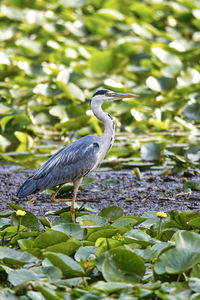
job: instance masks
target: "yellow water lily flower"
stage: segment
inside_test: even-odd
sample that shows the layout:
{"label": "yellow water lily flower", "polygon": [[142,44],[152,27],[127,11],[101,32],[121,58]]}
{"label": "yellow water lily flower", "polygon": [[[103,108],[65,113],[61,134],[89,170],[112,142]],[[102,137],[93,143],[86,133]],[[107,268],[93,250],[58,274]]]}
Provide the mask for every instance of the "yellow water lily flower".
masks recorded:
{"label": "yellow water lily flower", "polygon": [[25,216],[26,215],[26,211],[20,210],[20,209],[15,212],[17,216]]}
{"label": "yellow water lily flower", "polygon": [[156,216],[157,214],[157,217],[163,218],[167,218],[167,214],[165,212],[159,211],[161,212],[157,212]]}

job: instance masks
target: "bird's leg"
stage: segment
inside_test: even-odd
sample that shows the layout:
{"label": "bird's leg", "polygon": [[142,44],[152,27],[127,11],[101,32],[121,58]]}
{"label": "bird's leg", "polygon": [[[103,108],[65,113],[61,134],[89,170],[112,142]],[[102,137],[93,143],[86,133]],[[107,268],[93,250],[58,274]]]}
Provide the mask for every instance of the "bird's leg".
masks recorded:
{"label": "bird's leg", "polygon": [[[53,193],[51,197],[51,201],[58,203],[59,202],[72,202],[71,207],[70,209],[73,223],[75,223],[75,212],[74,205],[76,200],[76,196],[78,191],[78,189],[81,183],[83,178],[80,178],[74,182],[73,197],[72,199],[57,199],[56,197],[60,190],[63,184],[59,185],[58,189]],[[77,201],[83,201],[83,204],[81,206],[79,210],[81,210],[87,202],[94,202],[99,200],[89,199],[77,199]]]}
{"label": "bird's leg", "polygon": [[75,223],[75,212],[74,205],[76,200],[76,196],[78,191],[78,189],[81,183],[83,178],[82,177],[78,179],[74,182],[74,185],[73,196],[70,210],[72,218],[73,223]]}
{"label": "bird's leg", "polygon": [[51,201],[55,202],[59,202],[59,199],[56,199],[56,197],[60,190],[63,185],[62,183],[61,186],[60,184],[58,188],[51,196]]}

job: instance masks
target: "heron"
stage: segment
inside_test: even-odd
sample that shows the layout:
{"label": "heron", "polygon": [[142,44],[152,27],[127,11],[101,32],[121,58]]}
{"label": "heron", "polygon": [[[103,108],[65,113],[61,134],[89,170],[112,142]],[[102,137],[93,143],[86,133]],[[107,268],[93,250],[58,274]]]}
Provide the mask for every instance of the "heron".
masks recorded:
{"label": "heron", "polygon": [[17,191],[17,197],[22,198],[46,189],[58,186],[57,190],[51,195],[51,201],[56,202],[65,202],[70,200],[68,199],[59,199],[56,197],[64,183],[73,182],[73,196],[71,200],[71,206],[70,210],[73,223],[75,223],[75,209],[74,207],[78,190],[84,176],[95,169],[102,161],[107,153],[113,145],[115,133],[115,126],[114,121],[111,115],[102,109],[102,104],[108,102],[125,98],[133,98],[138,96],[134,94],[120,93],[105,89],[100,89],[91,97],[91,107],[94,115],[104,123],[104,131],[102,136],[90,135],[85,136],[65,146],[54,154],[38,169],[36,171],[33,176],[29,177]]}

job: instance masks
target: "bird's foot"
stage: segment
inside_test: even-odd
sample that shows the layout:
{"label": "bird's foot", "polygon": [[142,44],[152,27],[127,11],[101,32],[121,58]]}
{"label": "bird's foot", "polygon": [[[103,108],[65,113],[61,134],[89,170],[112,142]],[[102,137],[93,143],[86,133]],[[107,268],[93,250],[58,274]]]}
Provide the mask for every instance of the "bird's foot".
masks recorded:
{"label": "bird's foot", "polygon": [[79,209],[77,210],[80,211],[83,209],[87,202],[98,202],[98,200],[94,199],[78,199],[75,201],[79,202],[83,202]]}
{"label": "bird's foot", "polygon": [[[56,202],[72,202],[72,199],[58,199],[54,197],[53,198],[52,196],[51,201]],[[100,200],[90,199],[77,199],[76,202],[85,202],[83,203],[90,202],[97,202]]]}
{"label": "bird's foot", "polygon": [[58,199],[54,197],[52,197],[51,200],[52,201],[56,203],[61,202],[72,202],[72,199]]}

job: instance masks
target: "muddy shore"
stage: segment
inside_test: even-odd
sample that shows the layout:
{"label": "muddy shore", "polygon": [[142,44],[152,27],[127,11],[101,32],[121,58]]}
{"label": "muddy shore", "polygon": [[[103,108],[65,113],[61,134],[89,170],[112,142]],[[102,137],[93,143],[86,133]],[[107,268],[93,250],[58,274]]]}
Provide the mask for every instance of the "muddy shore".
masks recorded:
{"label": "muddy shore", "polygon": [[[181,211],[188,210],[193,210],[200,211],[200,191],[193,191],[187,194],[183,193],[181,189],[182,185],[182,178],[177,176],[159,176],[159,171],[151,172],[143,172],[141,180],[138,180],[134,174],[129,170],[102,172],[97,170],[88,176],[95,178],[95,182],[84,186],[84,189],[79,191],[78,198],[91,198],[99,201],[88,204],[93,208],[95,208],[99,211],[106,206],[115,205],[122,207],[125,215],[136,215],[140,216],[145,212],[150,210],[161,211],[168,211],[174,209]],[[43,194],[38,194],[32,195],[22,200],[16,197],[16,191],[27,178],[33,174],[34,170],[29,170],[21,171],[19,166],[10,166],[4,165],[0,167],[0,197],[1,199],[0,210],[9,209],[8,202],[12,202],[20,205],[34,213],[38,217],[45,216],[45,213],[52,210],[56,210],[71,204],[61,203],[51,203],[49,195]],[[192,175],[186,180],[200,183],[200,178]],[[38,199],[33,204],[27,203],[33,196]],[[72,194],[62,194],[62,198],[70,198]]]}

